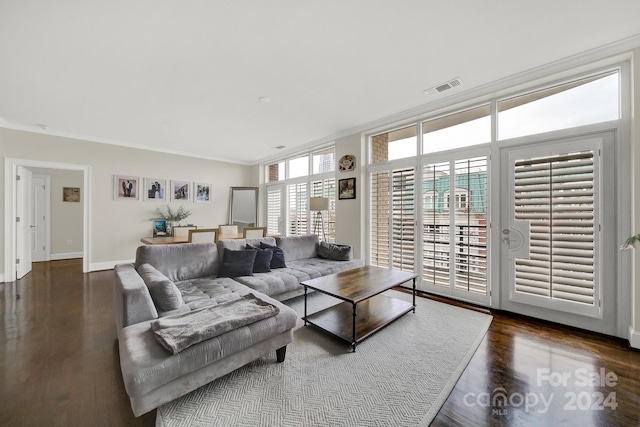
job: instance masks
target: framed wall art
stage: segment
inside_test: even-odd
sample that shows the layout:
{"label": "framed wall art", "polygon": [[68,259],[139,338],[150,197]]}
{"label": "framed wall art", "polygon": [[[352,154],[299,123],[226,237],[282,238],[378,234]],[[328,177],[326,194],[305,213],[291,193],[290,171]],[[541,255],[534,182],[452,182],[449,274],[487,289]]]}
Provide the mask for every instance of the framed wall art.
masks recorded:
{"label": "framed wall art", "polygon": [[341,172],[345,172],[354,170],[356,165],[356,161],[355,156],[351,155],[345,155],[340,158],[340,159],[338,163],[339,165],[339,171]]}
{"label": "framed wall art", "polygon": [[190,182],[185,181],[173,180],[171,182],[171,200],[173,201],[186,202],[190,201]]}
{"label": "framed wall art", "polygon": [[78,187],[63,187],[63,202],[80,202],[80,188]]}
{"label": "framed wall art", "polygon": [[144,178],[144,200],[157,201],[166,201],[166,180],[162,179],[154,178]]}
{"label": "framed wall art", "polygon": [[194,202],[197,203],[210,202],[211,198],[211,184],[205,183],[200,183],[196,182],[194,185]]}
{"label": "framed wall art", "polygon": [[356,177],[353,178],[339,179],[339,191],[338,196],[339,200],[350,199],[356,199]]}
{"label": "framed wall art", "polygon": [[114,200],[139,200],[139,178],[137,177],[114,175]]}

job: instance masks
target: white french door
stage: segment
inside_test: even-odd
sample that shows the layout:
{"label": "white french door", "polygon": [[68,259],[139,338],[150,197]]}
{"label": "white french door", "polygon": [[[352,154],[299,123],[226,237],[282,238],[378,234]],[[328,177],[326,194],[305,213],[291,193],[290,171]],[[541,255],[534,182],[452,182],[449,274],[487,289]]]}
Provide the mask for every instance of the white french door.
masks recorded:
{"label": "white french door", "polygon": [[490,297],[489,288],[489,158],[481,149],[475,157],[466,157],[451,154],[427,157],[422,169],[422,234],[421,257],[422,265],[421,288],[427,291],[487,305]]}
{"label": "white french door", "polygon": [[502,216],[501,220],[502,308],[512,311],[597,331],[614,333],[615,323],[615,280],[610,274],[615,257],[604,258],[603,230],[611,231],[615,230],[615,220],[602,215],[604,205],[613,206],[615,202],[613,184],[603,172],[605,145],[613,145],[614,134],[596,134],[591,136],[530,145],[525,148],[514,147],[502,149]]}

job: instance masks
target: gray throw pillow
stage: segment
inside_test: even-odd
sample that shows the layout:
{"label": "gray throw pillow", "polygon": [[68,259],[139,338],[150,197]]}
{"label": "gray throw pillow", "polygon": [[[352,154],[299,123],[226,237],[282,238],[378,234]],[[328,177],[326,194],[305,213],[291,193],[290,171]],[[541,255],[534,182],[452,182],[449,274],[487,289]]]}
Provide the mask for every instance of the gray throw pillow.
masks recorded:
{"label": "gray throw pillow", "polygon": [[245,249],[256,250],[256,255],[253,266],[253,273],[265,273],[271,271],[270,265],[273,255],[273,249],[262,249],[246,244]]}
{"label": "gray throw pillow", "polygon": [[242,250],[236,251],[224,247],[223,258],[218,275],[218,277],[230,277],[230,278],[242,276],[253,276],[253,267],[256,256],[257,250],[253,249]]}
{"label": "gray throw pillow", "polygon": [[347,261],[351,260],[351,245],[336,244],[324,242],[320,242],[318,249],[318,256],[322,258],[339,261]]}
{"label": "gray throw pillow", "polygon": [[282,268],[286,268],[284,251],[280,247],[268,244],[264,242],[260,242],[260,249],[271,249],[273,252],[272,258],[270,264],[270,268],[273,269]]}
{"label": "gray throw pillow", "polygon": [[148,288],[155,305],[162,311],[168,311],[177,309],[184,304],[181,293],[175,284],[150,264],[146,263],[139,266],[137,270]]}

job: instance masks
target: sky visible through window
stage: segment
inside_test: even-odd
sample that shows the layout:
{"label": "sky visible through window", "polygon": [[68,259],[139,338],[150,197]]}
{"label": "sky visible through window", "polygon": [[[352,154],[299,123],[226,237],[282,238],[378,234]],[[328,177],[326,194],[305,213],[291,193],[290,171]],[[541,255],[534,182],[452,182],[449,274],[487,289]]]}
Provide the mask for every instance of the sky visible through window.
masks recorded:
{"label": "sky visible through window", "polygon": [[[498,119],[498,135],[501,140],[618,119],[620,115],[619,98],[619,73],[614,73],[585,84],[500,112]],[[423,138],[423,153],[432,153],[490,142],[491,116],[487,116],[472,120],[425,134]],[[394,160],[415,156],[417,143],[415,136],[390,142],[388,160]]]}

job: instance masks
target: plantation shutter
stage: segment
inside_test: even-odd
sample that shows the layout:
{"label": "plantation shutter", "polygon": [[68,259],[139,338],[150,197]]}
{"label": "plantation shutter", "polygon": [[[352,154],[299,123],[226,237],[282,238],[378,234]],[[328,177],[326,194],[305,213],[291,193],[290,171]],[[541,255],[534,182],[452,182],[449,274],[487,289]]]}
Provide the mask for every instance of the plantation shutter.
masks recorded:
{"label": "plantation shutter", "polygon": [[288,214],[287,235],[291,236],[300,235],[304,235],[309,233],[307,215],[307,207],[308,199],[307,182],[302,183],[292,184],[287,186],[288,200]]}
{"label": "plantation shutter", "polygon": [[310,197],[325,197],[329,199],[329,211],[322,212],[326,239],[327,242],[335,242],[335,212],[336,190],[336,182],[334,178],[330,178],[311,182],[311,192]]}
{"label": "plantation shutter", "polygon": [[594,199],[597,189],[594,177],[594,150],[575,153],[515,161],[515,220],[530,221],[530,254],[528,259],[515,258],[515,290],[520,293],[560,301],[565,301],[594,306],[595,300],[595,208]]}
{"label": "plantation shutter", "polygon": [[423,192],[424,196],[423,212],[423,283],[446,288],[450,287],[450,218],[444,194],[450,189],[450,162],[445,162],[434,164],[428,164],[423,167]]}
{"label": "plantation shutter", "polygon": [[455,288],[460,290],[482,294],[487,294],[487,156],[461,160],[456,160],[454,166],[455,188],[457,198],[454,222],[455,260]]}
{"label": "plantation shutter", "polygon": [[382,172],[372,173],[370,177],[370,187],[371,203],[370,210],[371,214],[370,219],[370,227],[371,233],[370,237],[371,265],[375,266],[388,268],[390,264],[390,208],[389,199],[390,191],[389,178],[390,174],[387,170]]}
{"label": "plantation shutter", "polygon": [[267,189],[267,232],[270,234],[280,234],[281,232],[280,226],[282,211],[282,191],[280,186]]}
{"label": "plantation shutter", "polygon": [[415,172],[413,168],[394,170],[392,174],[392,268],[405,271],[414,271],[415,255]]}
{"label": "plantation shutter", "polygon": [[422,173],[423,204],[422,225],[423,229],[422,274],[423,283],[430,286],[453,289],[457,292],[471,293],[481,296],[486,296],[488,292],[487,278],[488,274],[488,178],[488,156],[482,156],[424,165]]}

